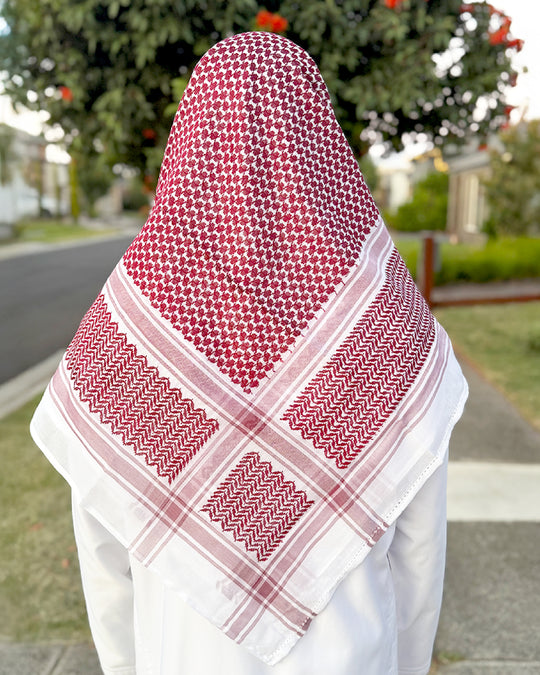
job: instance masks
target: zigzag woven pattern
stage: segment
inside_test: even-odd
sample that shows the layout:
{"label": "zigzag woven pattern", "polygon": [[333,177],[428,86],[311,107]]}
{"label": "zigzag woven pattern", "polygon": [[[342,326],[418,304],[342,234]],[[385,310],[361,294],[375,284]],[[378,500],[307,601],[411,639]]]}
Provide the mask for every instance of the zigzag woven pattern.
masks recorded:
{"label": "zigzag woven pattern", "polygon": [[255,553],[259,561],[265,561],[279,545],[288,533],[312,504],[305,492],[297,489],[292,481],[286,481],[281,472],[273,471],[270,463],[262,460],[256,452],[249,452],[244,457],[212,495],[202,510],[225,531],[231,532],[236,542],[243,542],[247,550]]}
{"label": "zigzag woven pattern", "polygon": [[117,324],[111,320],[104,297],[100,295],[84,318],[66,354],[66,364],[72,378],[74,388],[93,413],[99,414],[101,422],[108,425],[112,432],[121,436],[124,444],[132,448],[137,455],[143,456],[147,464],[156,468],[158,475],[172,482],[218,427],[217,420],[208,418],[204,410],[195,408],[191,400],[183,397],[179,389],[171,387],[167,379],[159,375],[156,368],[148,364],[146,357],[139,354],[123,333],[119,332]]}
{"label": "zigzag woven pattern", "polygon": [[130,276],[160,314],[237,385],[250,393],[294,343],[358,259],[365,237],[377,221],[379,215],[353,155],[332,112],[328,91],[313,61],[301,48],[282,38],[264,33],[251,33],[233,37],[215,46],[199,63],[186,90],[173,125],[162,168],[155,203],[147,223],[122,260]]}
{"label": "zigzag woven pattern", "polygon": [[346,468],[361,452],[395,410],[410,388],[426,359],[435,337],[434,320],[398,253],[394,251],[390,257],[386,270],[386,283],[359,322],[333,356],[286,412],[283,417],[293,429],[299,431],[304,439],[311,439],[315,447],[324,451],[327,458],[335,460],[337,468]]}

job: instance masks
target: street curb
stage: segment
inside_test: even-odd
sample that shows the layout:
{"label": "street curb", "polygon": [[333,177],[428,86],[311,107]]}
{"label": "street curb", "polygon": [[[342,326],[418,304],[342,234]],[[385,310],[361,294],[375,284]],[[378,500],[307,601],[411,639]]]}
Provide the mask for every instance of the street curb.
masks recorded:
{"label": "street curb", "polygon": [[139,233],[140,229],[133,228],[124,230],[118,232],[92,236],[87,238],[69,240],[56,243],[32,242],[27,242],[8,244],[0,247],[0,261],[14,258],[22,256],[33,255],[84,246],[130,237],[134,238]]}
{"label": "street curb", "polygon": [[55,371],[63,355],[64,350],[59,350],[51,356],[0,386],[0,419],[15,411],[44,390]]}

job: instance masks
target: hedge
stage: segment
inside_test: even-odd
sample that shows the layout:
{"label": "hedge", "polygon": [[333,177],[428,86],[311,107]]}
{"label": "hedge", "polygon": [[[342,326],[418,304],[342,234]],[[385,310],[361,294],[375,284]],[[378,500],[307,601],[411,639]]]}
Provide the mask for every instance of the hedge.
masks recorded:
{"label": "hedge", "polygon": [[[441,264],[435,275],[435,285],[441,285],[459,282],[483,282],[540,277],[540,238],[521,237],[513,238],[507,237],[488,241],[485,245],[459,244],[441,243],[439,252]],[[416,277],[416,269],[421,243],[421,239],[401,238],[395,237],[396,245],[412,274]]]}

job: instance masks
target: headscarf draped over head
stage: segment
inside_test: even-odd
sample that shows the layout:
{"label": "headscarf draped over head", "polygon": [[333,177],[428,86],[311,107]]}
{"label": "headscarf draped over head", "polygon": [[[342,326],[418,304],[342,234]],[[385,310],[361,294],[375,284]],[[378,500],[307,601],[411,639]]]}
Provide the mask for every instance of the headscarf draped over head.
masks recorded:
{"label": "headscarf draped over head", "polygon": [[231,37],[213,47],[197,64],[179,107],[164,156],[155,202],[147,221],[84,318],[33,420],[33,436],[96,516],[144,563],[222,630],[268,664],[281,660],[327,602],[340,580],[362,560],[443,459],[451,430],[462,410],[467,389],[446,335],[429,311],[393,245],[332,110],[329,94],[313,61],[301,48],[282,37],[266,33],[247,33]]}

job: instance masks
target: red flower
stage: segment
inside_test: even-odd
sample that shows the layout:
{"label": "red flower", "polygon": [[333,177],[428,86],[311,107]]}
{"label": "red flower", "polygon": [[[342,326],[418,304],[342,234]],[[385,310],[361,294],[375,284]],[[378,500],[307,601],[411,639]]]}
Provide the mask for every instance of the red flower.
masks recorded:
{"label": "red flower", "polygon": [[507,117],[509,117],[512,111],[513,110],[514,110],[516,106],[508,105],[504,108],[504,115]]}
{"label": "red flower", "polygon": [[256,25],[261,28],[269,28],[271,24],[273,15],[266,10],[260,10],[256,16],[255,21]]}
{"label": "red flower", "polygon": [[273,14],[262,8],[255,18],[255,24],[258,28],[262,28],[263,30],[267,30],[273,33],[283,33],[283,31],[287,30],[289,23],[286,19],[278,14]]}
{"label": "red flower", "polygon": [[384,3],[387,8],[394,9],[398,8],[400,4],[401,4],[403,0],[384,0]]}
{"label": "red flower", "polygon": [[464,13],[466,12],[471,13],[474,11],[475,7],[473,4],[462,4],[460,8],[460,13]]}
{"label": "red flower", "polygon": [[524,41],[520,39],[514,39],[509,41],[508,40],[507,46],[512,48],[516,48],[516,51],[519,52],[521,51],[523,47]]}
{"label": "red flower", "polygon": [[280,33],[286,30],[288,26],[288,20],[278,14],[274,14],[265,10],[260,10],[256,16],[255,21],[257,27],[271,32]]}
{"label": "red flower", "polygon": [[286,30],[288,26],[288,20],[277,14],[272,15],[271,28],[272,31],[278,33],[282,32]]}
{"label": "red flower", "polygon": [[73,95],[72,90],[68,87],[63,85],[58,88],[60,92],[62,100],[63,100],[69,103],[73,101]]}
{"label": "red flower", "polygon": [[504,25],[493,33],[490,33],[489,37],[489,41],[491,45],[496,45],[501,44],[505,42],[509,31],[509,26]]}
{"label": "red flower", "polygon": [[142,134],[145,139],[149,140],[153,140],[155,139],[157,135],[155,131],[154,130],[149,128],[146,128],[142,130]]}

